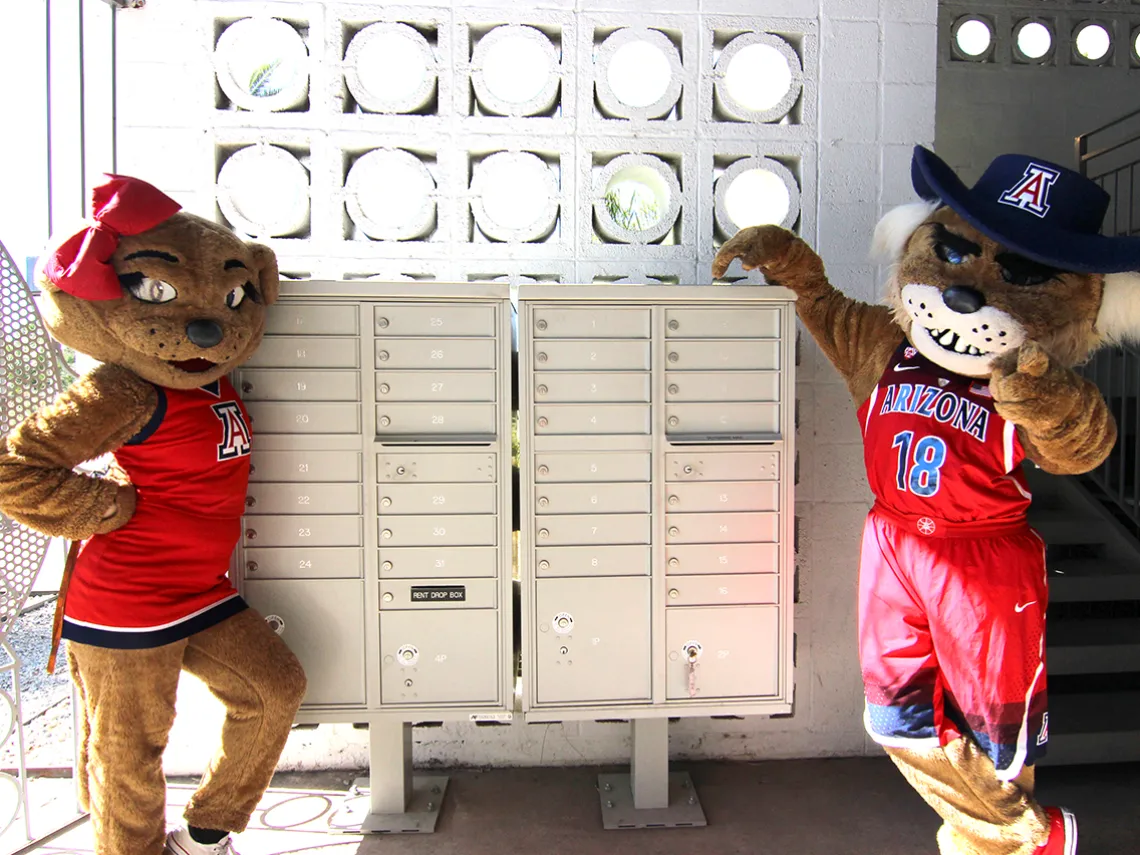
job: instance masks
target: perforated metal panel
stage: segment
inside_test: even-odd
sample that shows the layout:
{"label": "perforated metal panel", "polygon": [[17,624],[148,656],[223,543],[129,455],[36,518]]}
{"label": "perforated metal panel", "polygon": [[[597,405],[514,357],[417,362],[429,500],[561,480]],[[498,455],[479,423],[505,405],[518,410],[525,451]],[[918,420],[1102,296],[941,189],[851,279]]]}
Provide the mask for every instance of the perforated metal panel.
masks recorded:
{"label": "perforated metal panel", "polygon": [[[59,347],[49,336],[41,320],[31,292],[6,249],[0,243],[0,295],[3,347],[0,351],[0,397],[4,401],[3,432],[5,436],[26,417],[53,400],[64,387]],[[45,558],[50,539],[0,515],[0,546],[4,560],[0,568],[0,637],[4,634],[23,605]]]}

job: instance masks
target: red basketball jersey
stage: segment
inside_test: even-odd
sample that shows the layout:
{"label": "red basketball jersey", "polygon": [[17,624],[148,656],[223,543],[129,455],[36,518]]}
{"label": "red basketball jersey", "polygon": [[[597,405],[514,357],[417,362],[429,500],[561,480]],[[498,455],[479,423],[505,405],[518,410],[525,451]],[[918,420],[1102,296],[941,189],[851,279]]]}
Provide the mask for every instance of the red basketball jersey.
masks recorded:
{"label": "red basketball jersey", "polygon": [[148,424],[113,455],[137,490],[137,509],[125,527],[87,540],[80,552],[66,597],[64,638],[105,647],[151,647],[175,641],[216,624],[245,607],[227,576],[230,559],[238,539],[248,482],[251,435],[248,416],[232,385],[225,379],[199,389],[183,390],[156,387],[160,403]]}
{"label": "red basketball jersey", "polygon": [[987,382],[950,373],[931,362],[904,341],[889,364],[873,394],[858,410],[864,437],[865,464],[871,489],[882,507],[906,517],[926,516],[952,523],[983,521],[1003,522],[1024,519],[1031,498],[1021,468],[1025,455],[1014,425],[996,413]]}

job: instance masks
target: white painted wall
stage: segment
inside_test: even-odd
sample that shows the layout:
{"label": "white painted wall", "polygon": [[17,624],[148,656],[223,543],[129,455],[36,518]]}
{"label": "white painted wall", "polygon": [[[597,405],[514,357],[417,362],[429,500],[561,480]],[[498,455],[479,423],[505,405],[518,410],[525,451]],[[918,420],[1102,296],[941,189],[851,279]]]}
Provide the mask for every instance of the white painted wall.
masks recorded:
{"label": "white painted wall", "polygon": [[[677,246],[644,248],[592,243],[585,223],[573,221],[584,206],[565,207],[563,237],[549,244],[502,248],[466,244],[457,236],[416,247],[345,247],[332,226],[338,211],[322,191],[314,196],[312,236],[273,242],[284,268],[322,276],[417,269],[442,279],[481,274],[549,274],[562,281],[608,276],[671,276],[683,283],[705,281],[713,253],[712,164],[715,153],[779,154],[795,164],[803,198],[800,231],[822,253],[835,283],[857,297],[876,300],[883,274],[865,260],[873,225],[882,210],[913,198],[908,179],[911,147],[935,139],[936,0],[594,0],[546,0],[530,13],[518,2],[486,3],[478,10],[322,2],[270,3],[151,0],[143,10],[118,13],[118,154],[120,171],[151,180],[193,210],[215,217],[216,147],[227,142],[290,141],[310,151],[314,185],[333,180],[331,155],[348,135],[368,148],[430,133],[412,121],[338,113],[339,69],[326,53],[341,39],[340,17],[405,20],[434,14],[448,27],[466,22],[555,22],[569,39],[593,25],[652,24],[683,34],[686,87],[699,86],[698,39],[711,27],[790,33],[799,46],[807,83],[798,125],[716,125],[698,92],[684,95],[689,113],[676,122],[611,128],[596,122],[588,95],[591,49],[564,45],[565,61],[572,64],[567,91],[578,91],[556,123],[506,119],[498,123],[455,114],[422,124],[447,148],[503,144],[502,135],[566,154],[579,166],[592,150],[668,150],[683,162],[682,234]],[[796,511],[800,521],[795,714],[778,719],[684,720],[672,726],[674,758],[777,758],[863,754],[874,750],[863,733],[861,686],[856,656],[855,605],[859,535],[869,503],[854,412],[845,389],[810,341],[805,341],[798,371],[800,473]],[[210,61],[214,14],[236,17],[266,8],[309,20],[309,52],[316,57],[309,112],[263,116],[217,109]],[[486,729],[460,724],[416,731],[416,762],[453,765],[618,763],[628,760],[628,726],[591,723],[517,724]],[[186,680],[167,764],[172,773],[201,769],[221,714],[199,685]],[[294,733],[283,758],[283,768],[357,768],[367,765],[365,733],[340,725]]]}

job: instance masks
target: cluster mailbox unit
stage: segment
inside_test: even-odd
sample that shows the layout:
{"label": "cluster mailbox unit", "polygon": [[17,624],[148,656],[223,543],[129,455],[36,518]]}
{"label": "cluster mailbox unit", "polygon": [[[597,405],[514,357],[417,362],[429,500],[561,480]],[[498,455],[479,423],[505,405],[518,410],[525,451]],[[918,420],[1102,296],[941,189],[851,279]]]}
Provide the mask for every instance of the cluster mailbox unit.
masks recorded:
{"label": "cluster mailbox unit", "polygon": [[794,357],[795,318],[792,292],[770,287],[603,286],[523,287],[519,295],[521,502],[520,560],[524,638],[523,702],[527,721],[629,719],[632,723],[632,775],[601,775],[599,789],[605,827],[704,825],[703,812],[685,774],[668,775],[668,717],[788,713],[792,709],[792,676]]}
{"label": "cluster mailbox unit", "polygon": [[632,775],[600,777],[605,827],[703,825],[703,812],[686,776],[668,774],[668,719],[674,717],[788,713],[792,700],[794,294],[780,287],[522,286],[518,296],[520,495],[512,496],[512,309],[509,288],[497,285],[392,285],[370,282],[289,282],[270,314],[264,343],[234,378],[252,418],[255,441],[243,536],[233,566],[240,590],[300,657],[310,681],[298,721],[368,724],[370,749],[367,815],[345,824],[368,831],[433,831],[448,779],[411,774],[411,725],[431,721],[509,722],[516,710],[512,628],[512,501],[521,503],[518,569],[521,582],[522,709],[528,722],[629,719],[633,730]]}
{"label": "cluster mailbox unit", "polygon": [[413,722],[449,720],[510,721],[515,706],[512,625],[511,303],[506,285],[428,286],[344,282],[289,283],[270,312],[265,339],[234,379],[250,413],[255,440],[244,534],[234,560],[241,591],[300,657],[310,684],[298,721],[368,723],[370,748],[369,814],[361,826],[367,831],[433,831],[447,778],[411,774],[411,728]]}

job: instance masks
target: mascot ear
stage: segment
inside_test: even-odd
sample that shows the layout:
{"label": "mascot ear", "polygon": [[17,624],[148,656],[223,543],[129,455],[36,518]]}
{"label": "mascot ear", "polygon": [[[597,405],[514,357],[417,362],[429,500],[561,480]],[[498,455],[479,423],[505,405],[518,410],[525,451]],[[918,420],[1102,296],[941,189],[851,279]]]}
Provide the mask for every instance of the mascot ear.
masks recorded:
{"label": "mascot ear", "polygon": [[937,201],[923,201],[899,206],[887,212],[879,222],[876,227],[872,243],[872,258],[881,263],[893,263],[902,256],[909,239],[918,228],[941,204]]}
{"label": "mascot ear", "polygon": [[279,274],[276,256],[270,248],[261,244],[249,243],[248,246],[254,258],[257,268],[259,289],[265,305],[271,305],[276,301],[279,291]]}
{"label": "mascot ear", "polygon": [[1110,346],[1128,342],[1140,343],[1140,272],[1108,273],[1104,277],[1102,298],[1095,326],[1101,337],[1101,344]]}

